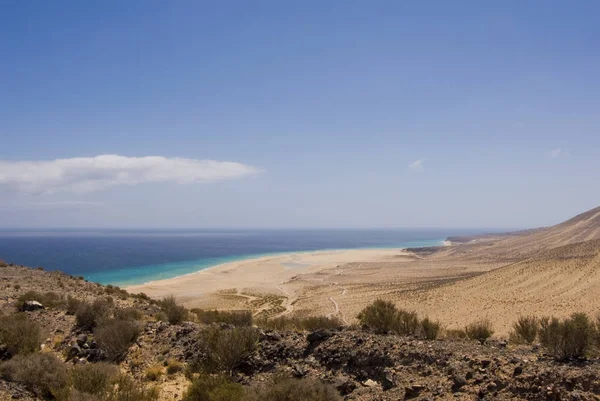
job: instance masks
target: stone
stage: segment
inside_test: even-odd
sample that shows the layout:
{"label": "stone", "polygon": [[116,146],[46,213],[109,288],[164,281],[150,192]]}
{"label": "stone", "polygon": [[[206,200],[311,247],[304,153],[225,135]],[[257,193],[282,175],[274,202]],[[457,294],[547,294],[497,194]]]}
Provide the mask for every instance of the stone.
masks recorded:
{"label": "stone", "polygon": [[33,300],[29,301],[25,301],[21,307],[22,311],[33,311],[41,309],[44,309],[44,307],[40,302]]}
{"label": "stone", "polygon": [[465,377],[457,374],[452,377],[453,383],[452,389],[454,393],[467,384],[467,381]]}
{"label": "stone", "polygon": [[413,384],[413,385],[405,387],[405,399],[409,399],[417,397],[425,388],[425,386],[418,384]]}
{"label": "stone", "polygon": [[379,383],[371,379],[367,379],[366,381],[362,383],[365,387],[374,388],[379,386]]}
{"label": "stone", "polygon": [[323,329],[319,329],[307,335],[307,341],[312,344],[312,343],[324,341],[332,336],[332,334],[329,330]]}
{"label": "stone", "polygon": [[86,343],[88,339],[88,336],[85,334],[80,334],[76,339],[77,344],[81,347],[83,347]]}

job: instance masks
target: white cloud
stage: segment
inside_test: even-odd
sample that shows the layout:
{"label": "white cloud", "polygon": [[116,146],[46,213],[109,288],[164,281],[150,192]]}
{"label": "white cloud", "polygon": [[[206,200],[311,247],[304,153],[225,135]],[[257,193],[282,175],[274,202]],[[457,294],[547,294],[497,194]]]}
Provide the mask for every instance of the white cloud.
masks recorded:
{"label": "white cloud", "polygon": [[0,187],[24,192],[39,193],[73,192],[80,193],[102,190],[113,186],[163,182],[173,182],[183,184],[204,183],[244,177],[260,173],[259,169],[249,165],[233,162],[179,158],[168,158],[160,156],[130,157],[115,155],[100,155],[95,157],[87,157],[41,161],[0,161]]}
{"label": "white cloud", "polygon": [[409,167],[411,171],[416,172],[420,172],[424,171],[424,159],[420,159],[411,163],[408,167]]}
{"label": "white cloud", "polygon": [[563,154],[563,150],[560,148],[556,148],[558,149],[554,149],[547,152],[547,156],[553,159],[555,159],[559,157]]}

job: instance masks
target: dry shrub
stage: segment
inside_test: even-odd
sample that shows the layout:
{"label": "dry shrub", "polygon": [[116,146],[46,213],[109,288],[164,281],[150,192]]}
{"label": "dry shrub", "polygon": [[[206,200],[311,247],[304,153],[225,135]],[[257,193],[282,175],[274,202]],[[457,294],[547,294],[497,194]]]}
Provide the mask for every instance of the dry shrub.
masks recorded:
{"label": "dry shrub", "polygon": [[426,317],[420,323],[419,331],[421,336],[426,339],[430,340],[434,340],[438,338],[441,328],[441,324],[437,321],[433,321]]}
{"label": "dry shrub", "polygon": [[16,306],[19,311],[23,311],[23,307],[26,301],[36,301],[40,303],[45,307],[49,307],[53,308],[63,306],[64,304],[64,300],[59,294],[52,292],[41,293],[34,291],[29,291],[19,296],[17,301]]}
{"label": "dry shrub", "polygon": [[157,381],[164,374],[163,369],[164,368],[160,365],[156,364],[147,368],[144,374],[145,378],[150,381]]}
{"label": "dry shrub", "polygon": [[482,343],[489,338],[494,333],[492,323],[487,319],[482,319],[470,324],[465,327],[465,332],[468,338],[480,341]]}
{"label": "dry shrub", "polygon": [[259,337],[258,333],[255,329],[247,327],[238,327],[231,329],[220,329],[216,327],[209,327],[201,332],[199,341],[204,358],[197,361],[192,365],[191,369],[208,373],[225,372],[231,375],[236,367],[248,356],[255,350]]}
{"label": "dry shrub", "polygon": [[397,308],[392,302],[390,302],[379,299],[363,309],[357,316],[361,324],[367,327],[377,333],[382,334],[392,332],[404,335],[411,335],[415,333],[419,325],[418,317],[416,312],[402,310]]}
{"label": "dry shrub", "polygon": [[336,390],[332,386],[315,379],[289,379],[277,377],[273,382],[263,386],[253,388],[248,392],[246,401],[340,401],[343,399]]}
{"label": "dry shrub", "polygon": [[157,401],[159,393],[157,387],[147,387],[141,383],[138,382],[128,375],[120,375],[117,380],[115,385],[103,401]]}
{"label": "dry shrub", "polygon": [[337,318],[334,317],[330,318],[322,316],[310,317],[303,318],[295,317],[282,316],[271,319],[261,319],[256,322],[258,326],[266,330],[283,330],[306,331],[314,331],[320,329],[337,329],[343,326],[342,322]]}
{"label": "dry shrub", "polygon": [[64,391],[68,382],[68,375],[66,365],[51,354],[32,354],[30,355],[18,355],[0,365],[0,377],[8,381],[20,383],[40,397],[53,398]]}
{"label": "dry shrub", "polygon": [[85,330],[93,330],[100,322],[108,317],[112,308],[113,303],[108,299],[97,299],[92,302],[81,302],[75,313],[77,326]]}
{"label": "dry shrub", "polygon": [[201,376],[193,379],[183,397],[183,401],[240,401],[244,399],[244,388],[240,384],[231,382],[228,378],[221,376],[211,376],[201,375]]}
{"label": "dry shrub", "polygon": [[224,311],[210,310],[192,309],[192,312],[198,317],[198,321],[205,324],[222,323],[231,324],[237,326],[252,326],[253,322],[252,315],[250,311],[243,310],[239,311]]}
{"label": "dry shrub", "polygon": [[98,396],[105,396],[111,389],[114,381],[119,373],[118,368],[107,363],[96,363],[94,364],[76,365],[71,371],[71,383],[74,390],[81,393]]}
{"label": "dry shrub", "polygon": [[19,313],[6,316],[0,316],[0,344],[5,346],[10,356],[21,354],[30,354],[39,350],[42,342],[42,334],[40,326],[36,322],[29,320],[25,314]]}
{"label": "dry shrub", "polygon": [[174,359],[169,359],[167,363],[167,374],[171,375],[177,373],[184,370],[184,364]]}
{"label": "dry shrub", "polygon": [[511,342],[520,343],[532,344],[535,340],[537,336],[539,328],[539,320],[534,316],[521,316],[513,325],[513,330],[510,334]]}
{"label": "dry shrub", "polygon": [[138,323],[127,320],[114,319],[110,319],[102,322],[94,331],[95,338],[101,348],[106,354],[107,358],[111,361],[117,362],[122,360],[131,346],[136,340],[140,332],[140,327]]}
{"label": "dry shrub", "polygon": [[159,302],[159,305],[166,316],[170,324],[179,324],[183,322],[188,317],[188,312],[186,308],[180,305],[178,305],[173,295],[165,298]]}
{"label": "dry shrub", "polygon": [[120,308],[115,310],[115,318],[120,320],[124,320],[137,321],[142,320],[143,316],[144,316],[142,312],[138,309],[133,307],[128,307],[130,308]]}
{"label": "dry shrub", "polygon": [[456,340],[461,339],[465,339],[467,338],[467,334],[464,330],[458,329],[447,329],[445,332],[445,336],[446,338]]}
{"label": "dry shrub", "polygon": [[542,346],[548,350],[558,360],[563,360],[571,358],[580,358],[585,357],[593,344],[596,333],[594,325],[585,313],[573,313],[571,317],[563,320],[545,317],[540,320],[540,326],[539,335]]}

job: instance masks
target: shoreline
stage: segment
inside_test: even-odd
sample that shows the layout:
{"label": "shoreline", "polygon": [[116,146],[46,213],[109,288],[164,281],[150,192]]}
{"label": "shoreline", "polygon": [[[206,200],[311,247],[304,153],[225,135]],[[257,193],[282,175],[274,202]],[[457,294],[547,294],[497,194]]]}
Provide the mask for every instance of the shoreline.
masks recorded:
{"label": "shoreline", "polygon": [[141,284],[124,286],[127,291],[134,293],[143,292],[151,297],[156,298],[173,295],[185,302],[196,300],[224,291],[239,294],[250,291],[285,294],[288,299],[294,291],[284,289],[282,285],[287,285],[299,276],[318,274],[326,270],[335,268],[345,264],[359,262],[375,262],[395,260],[398,256],[407,256],[406,247],[380,248],[333,249],[310,251],[284,252],[256,257],[250,257],[231,262],[227,262],[189,273],[170,278],[154,280]]}
{"label": "shoreline", "polygon": [[[429,245],[421,245],[421,247],[428,247],[445,246],[446,239],[434,239],[433,240],[415,241],[410,241],[405,244],[390,246],[356,247],[358,248],[330,248],[307,250],[272,252],[253,254],[234,256],[215,257],[210,259],[223,259],[223,261],[213,264],[201,267],[206,261],[201,260],[183,261],[167,263],[155,265],[140,266],[134,269],[152,268],[157,266],[176,265],[182,265],[190,263],[197,264],[200,268],[186,273],[178,274],[168,277],[144,279],[138,281],[134,279],[126,279],[122,281],[110,281],[98,280],[91,276],[89,280],[95,282],[99,282],[104,285],[110,284],[119,286],[125,288],[149,285],[154,282],[175,279],[192,275],[228,264],[254,260],[264,258],[285,256],[295,254],[309,254],[319,252],[338,252],[368,250],[403,250],[414,247],[411,243],[416,242],[432,243]],[[125,271],[126,269],[120,270]]]}

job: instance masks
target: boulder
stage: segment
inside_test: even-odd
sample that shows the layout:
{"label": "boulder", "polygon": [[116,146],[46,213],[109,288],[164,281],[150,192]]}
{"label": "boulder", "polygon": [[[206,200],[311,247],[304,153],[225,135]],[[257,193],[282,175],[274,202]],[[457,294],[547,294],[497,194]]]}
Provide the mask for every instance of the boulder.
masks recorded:
{"label": "boulder", "polygon": [[23,311],[33,311],[41,309],[44,309],[44,307],[40,302],[33,300],[29,301],[25,301],[22,306],[21,309]]}

